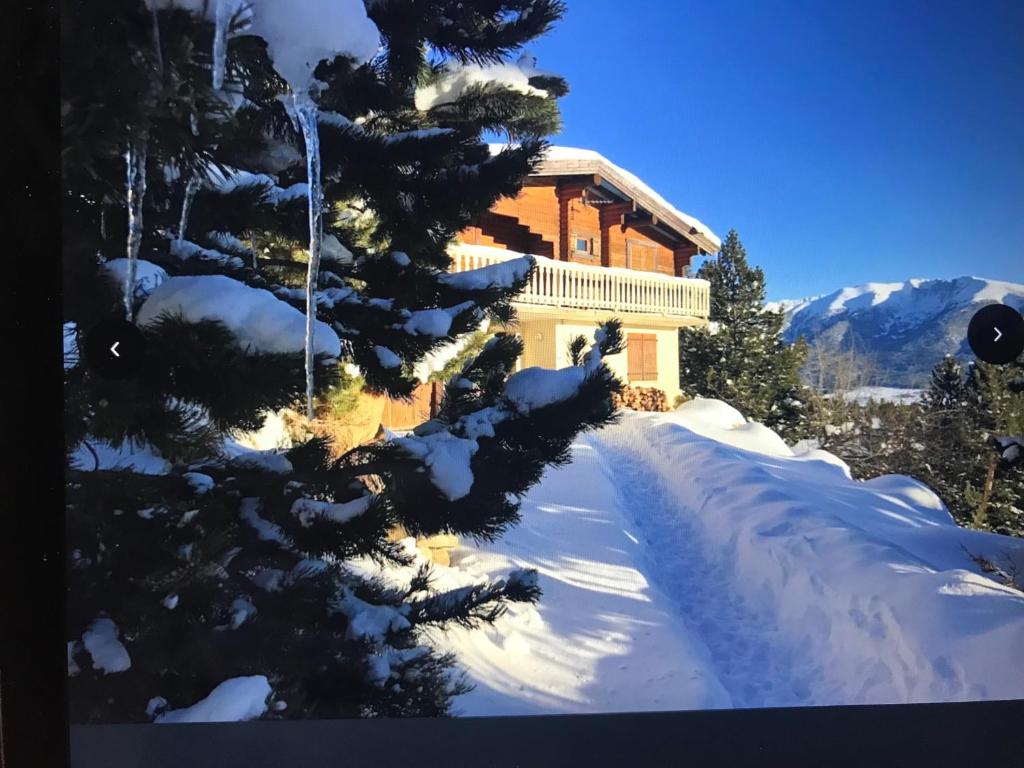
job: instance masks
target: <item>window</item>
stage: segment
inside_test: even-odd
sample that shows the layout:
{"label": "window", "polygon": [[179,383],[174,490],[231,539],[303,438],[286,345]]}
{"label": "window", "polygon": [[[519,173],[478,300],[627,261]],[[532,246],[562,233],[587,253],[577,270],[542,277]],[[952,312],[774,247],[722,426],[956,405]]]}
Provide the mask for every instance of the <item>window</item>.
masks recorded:
{"label": "window", "polygon": [[630,382],[639,381],[653,381],[657,379],[657,336],[653,334],[627,334],[627,356],[628,370],[627,374]]}
{"label": "window", "polygon": [[627,248],[626,253],[626,267],[630,269],[645,271],[654,271],[656,260],[657,247],[652,243],[648,243],[632,239],[628,239],[626,243]]}
{"label": "window", "polygon": [[599,246],[598,241],[594,238],[579,234],[574,234],[572,238],[573,251],[574,255],[579,256],[593,257],[599,254]]}

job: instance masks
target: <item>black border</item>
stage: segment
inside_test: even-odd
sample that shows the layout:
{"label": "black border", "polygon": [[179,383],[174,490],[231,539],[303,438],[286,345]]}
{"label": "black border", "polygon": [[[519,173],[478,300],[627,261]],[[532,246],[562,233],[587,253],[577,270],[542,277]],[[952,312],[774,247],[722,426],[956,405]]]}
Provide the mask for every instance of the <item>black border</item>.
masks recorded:
{"label": "black border", "polygon": [[63,457],[60,324],[58,21],[56,1],[30,3],[0,28],[0,51],[8,81],[20,92],[8,99],[8,119],[17,133],[8,152],[28,160],[23,182],[5,179],[6,304],[14,310],[6,325],[8,379],[18,384],[16,396],[5,403],[3,432],[15,461],[4,465],[7,494],[0,523],[2,581],[0,585],[0,766],[65,765],[71,755],[73,766],[244,766],[347,765],[360,760],[376,766],[414,766],[685,765],[858,765],[871,766],[1018,765],[1024,755],[1024,701],[971,703],[431,720],[359,720],[151,726],[78,726],[66,728],[66,661],[64,644]]}
{"label": "black border", "polygon": [[350,720],[187,725],[72,726],[73,768],[120,766],[167,768],[240,765],[249,766],[340,766],[344,765],[495,768],[563,766],[760,766],[863,766],[874,768],[913,766],[1018,766],[1024,752],[1024,701],[975,703],[803,708],[529,717],[383,720]]}
{"label": "black border", "polygon": [[60,279],[60,177],[58,4],[53,0],[12,5],[0,28],[5,86],[6,123],[14,135],[7,135],[4,189],[4,285],[9,313],[4,328],[5,378],[16,386],[4,399],[2,434],[5,440],[4,487],[0,540],[3,546],[0,627],[0,762],[5,766],[60,765],[68,759],[65,688],[67,675],[64,622],[63,444]]}

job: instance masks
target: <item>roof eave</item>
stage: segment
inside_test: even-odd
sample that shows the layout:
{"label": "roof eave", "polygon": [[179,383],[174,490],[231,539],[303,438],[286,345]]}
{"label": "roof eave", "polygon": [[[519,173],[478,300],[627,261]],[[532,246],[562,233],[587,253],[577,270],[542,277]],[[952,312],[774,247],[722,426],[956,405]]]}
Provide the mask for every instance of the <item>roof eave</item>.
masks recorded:
{"label": "roof eave", "polygon": [[588,159],[570,160],[561,159],[555,160],[544,159],[532,176],[556,176],[596,174],[627,195],[641,207],[656,216],[683,237],[693,243],[704,253],[715,253],[721,248],[715,234],[709,230],[705,231],[698,230],[671,210],[652,198],[620,175],[608,161]]}

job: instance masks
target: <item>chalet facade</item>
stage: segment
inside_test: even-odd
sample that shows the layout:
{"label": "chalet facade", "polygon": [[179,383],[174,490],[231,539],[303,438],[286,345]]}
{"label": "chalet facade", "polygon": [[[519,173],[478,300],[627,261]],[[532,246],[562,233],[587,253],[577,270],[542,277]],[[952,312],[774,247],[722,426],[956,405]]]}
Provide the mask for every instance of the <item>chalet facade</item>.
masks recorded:
{"label": "chalet facade", "polygon": [[454,271],[465,271],[525,254],[535,255],[538,267],[530,285],[517,297],[518,331],[525,343],[520,365],[559,368],[569,365],[568,343],[580,333],[590,338],[597,323],[612,316],[622,319],[628,349],[607,362],[628,385],[664,389],[670,401],[679,393],[678,328],[707,324],[709,305],[708,282],[686,277],[693,257],[719,251],[720,239],[700,222],[674,208],[638,178],[593,151],[553,146],[517,197],[503,199],[459,235],[451,250]]}

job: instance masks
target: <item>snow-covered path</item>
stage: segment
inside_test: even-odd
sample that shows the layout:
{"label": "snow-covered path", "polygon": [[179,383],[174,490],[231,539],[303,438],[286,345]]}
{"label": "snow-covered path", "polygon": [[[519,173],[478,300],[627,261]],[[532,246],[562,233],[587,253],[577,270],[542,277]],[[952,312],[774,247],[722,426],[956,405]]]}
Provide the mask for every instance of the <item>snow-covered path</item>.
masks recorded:
{"label": "snow-covered path", "polygon": [[774,433],[716,401],[699,401],[670,414],[626,414],[621,423],[577,440],[571,464],[549,472],[522,503],[523,521],[495,543],[456,549],[452,568],[437,569],[453,586],[468,579],[497,578],[512,568],[536,568],[544,595],[537,606],[515,606],[489,630],[436,632],[433,642],[454,652],[476,689],[459,699],[456,710],[465,715],[524,714],[1024,698],[1024,596],[981,575],[963,550],[1011,560],[1024,571],[1024,541],[958,528],[932,492],[912,479],[893,476],[857,483],[839,459],[820,451],[797,454]]}
{"label": "snow-covered path", "polygon": [[659,476],[629,444],[613,444],[607,437],[595,441],[615,467],[621,508],[629,511],[646,548],[645,563],[654,583],[670,597],[687,626],[698,634],[709,650],[715,676],[727,690],[735,707],[813,705],[812,685],[822,677],[821,669],[800,658],[796,649],[735,590],[733,572],[704,540],[692,519],[706,510],[683,510]]}
{"label": "snow-covered path", "polygon": [[682,621],[671,599],[645,576],[645,545],[621,509],[613,472],[592,437],[575,444],[573,463],[551,472],[523,503],[523,521],[498,542],[480,549],[465,546],[455,554],[455,566],[466,575],[492,576],[516,567],[537,568],[544,593],[537,607],[516,605],[494,627],[469,631],[457,628],[434,634],[435,643],[456,652],[460,666],[467,670],[476,689],[459,700],[458,709],[462,714],[533,714],[733,707],[733,702],[715,675],[706,645]]}

